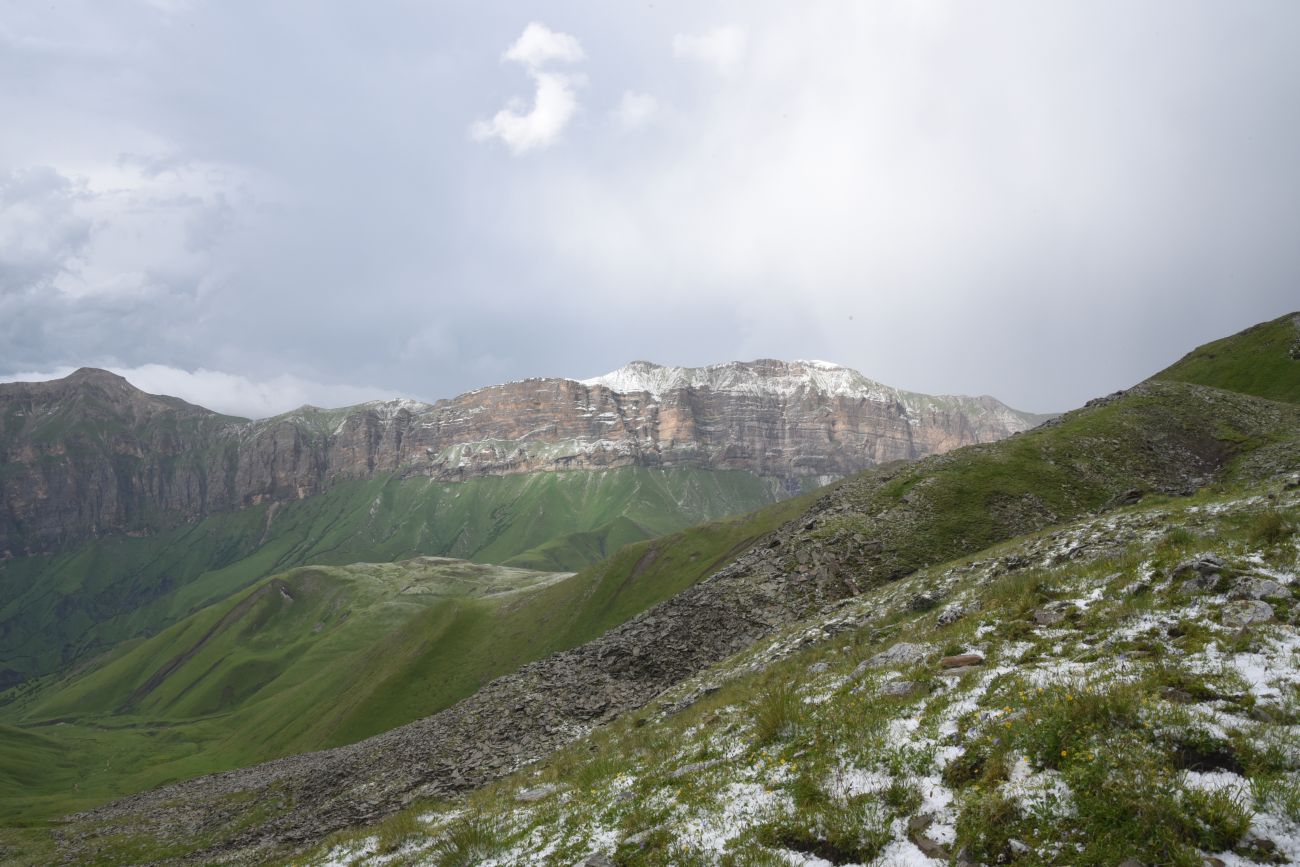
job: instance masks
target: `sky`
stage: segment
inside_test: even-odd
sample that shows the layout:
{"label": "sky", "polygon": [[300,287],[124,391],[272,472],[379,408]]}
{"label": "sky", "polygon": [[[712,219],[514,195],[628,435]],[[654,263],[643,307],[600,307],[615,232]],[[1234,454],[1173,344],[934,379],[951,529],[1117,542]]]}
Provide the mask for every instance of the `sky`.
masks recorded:
{"label": "sky", "polygon": [[114,369],[145,389],[256,418],[310,403],[329,407],[396,395],[435,401],[482,385],[534,376],[593,377],[638,358],[679,366],[761,358],[833,360],[895,387],[934,393],[992,394],[1020,409],[1056,412],[1137,382],[1199,344],[1300,308],[1300,5],[1292,1],[965,2],[872,0],[485,3],[283,0],[0,0],[0,380],[53,378],[83,365]]}

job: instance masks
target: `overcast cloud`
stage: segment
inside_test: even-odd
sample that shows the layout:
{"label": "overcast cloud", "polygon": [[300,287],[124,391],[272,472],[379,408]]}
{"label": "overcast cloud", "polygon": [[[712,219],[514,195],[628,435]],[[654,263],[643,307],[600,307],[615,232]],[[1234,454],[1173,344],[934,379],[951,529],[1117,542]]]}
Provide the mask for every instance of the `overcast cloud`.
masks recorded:
{"label": "overcast cloud", "polygon": [[895,386],[931,392],[991,393],[1025,410],[1060,410],[1134,382],[1205,341],[1300,307],[1300,4],[1275,2],[782,2],[531,3],[66,2],[53,6],[0,1],[0,379],[54,376],[84,364],[113,368],[144,387],[247,416],[400,394],[432,400],[488,383],[531,376],[591,377],[638,357],[678,365],[764,357],[833,359]]}

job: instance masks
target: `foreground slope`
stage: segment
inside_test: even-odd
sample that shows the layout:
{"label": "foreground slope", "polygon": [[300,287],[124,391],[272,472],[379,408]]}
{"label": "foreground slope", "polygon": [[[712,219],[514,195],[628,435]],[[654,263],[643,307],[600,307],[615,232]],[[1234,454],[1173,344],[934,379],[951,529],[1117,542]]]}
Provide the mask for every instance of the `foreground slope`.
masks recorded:
{"label": "foreground slope", "polygon": [[647,702],[666,689],[796,621],[833,611],[851,598],[936,563],[968,555],[1003,540],[1151,495],[1187,495],[1206,485],[1251,482],[1297,466],[1300,407],[1188,383],[1151,381],[999,444],[973,447],[912,464],[869,471],[826,494],[801,518],[788,524],[701,583],[587,644],[528,665],[435,716],[349,747],[289,758],[240,772],[197,780],[128,799],[77,818],[67,835],[73,852],[118,857],[132,846],[146,845],[161,858],[247,858],[300,845],[330,830],[375,820],[417,797],[454,794],[482,785]]}
{"label": "foreground slope", "polygon": [[804,620],[662,695],[656,703],[532,768],[464,799],[419,805],[376,826],[345,833],[299,864],[565,866],[581,863],[676,867],[712,865],[918,865],[957,862],[1113,866],[1125,862],[1187,866],[1297,863],[1300,851],[1300,475],[1292,479],[1140,505],[1037,533],[867,592],[833,614]]}

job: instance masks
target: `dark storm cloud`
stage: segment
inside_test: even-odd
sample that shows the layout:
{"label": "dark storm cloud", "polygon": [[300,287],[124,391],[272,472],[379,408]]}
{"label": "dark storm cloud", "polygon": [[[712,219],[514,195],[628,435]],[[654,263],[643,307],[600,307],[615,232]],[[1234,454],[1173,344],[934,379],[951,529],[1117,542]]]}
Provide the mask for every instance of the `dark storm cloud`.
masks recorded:
{"label": "dark storm cloud", "polygon": [[962,3],[661,3],[425,4],[212,3],[179,1],[2,7],[0,29],[0,374],[55,372],[87,362],[140,371],[154,382],[250,415],[289,407],[291,401],[348,402],[370,392],[436,398],[497,380],[536,375],[591,376],[636,357],[688,364],[761,356],[830,358],[897,386],[935,391],[990,392],[1029,409],[1060,409],[1139,379],[1195,344],[1299,306],[1300,117],[1300,10],[1291,3],[1007,3],[976,9]]}

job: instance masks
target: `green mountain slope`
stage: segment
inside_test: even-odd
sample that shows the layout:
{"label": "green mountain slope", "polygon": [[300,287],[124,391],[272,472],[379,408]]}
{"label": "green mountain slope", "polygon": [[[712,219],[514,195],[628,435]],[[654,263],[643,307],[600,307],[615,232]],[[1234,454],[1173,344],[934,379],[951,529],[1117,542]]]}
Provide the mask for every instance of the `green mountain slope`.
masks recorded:
{"label": "green mountain slope", "polygon": [[1300,404],[1300,313],[1292,313],[1252,327],[1238,334],[1198,347],[1178,362],[1156,375],[1156,379],[1194,383],[1282,401]]}
{"label": "green mountain slope", "polygon": [[[1038,561],[989,549],[1026,533],[1054,541],[1045,565],[1059,566],[1134,542],[1149,542],[1148,527],[1117,527],[1115,538],[1070,523],[1167,506],[1173,515],[1218,515],[1218,498],[1247,495],[1248,516],[1220,531],[1256,535],[1270,546],[1290,539],[1291,513],[1273,514],[1256,485],[1277,496],[1283,479],[1300,470],[1300,405],[1178,381],[1152,380],[1007,441],[866,472],[814,497],[808,509],[754,545],[741,540],[729,553],[713,542],[691,555],[686,542],[665,543],[650,560],[729,564],[640,617],[609,630],[593,641],[497,679],[449,710],[342,750],[320,752],[211,779],[194,780],[102,808],[75,820],[77,841],[64,851],[71,857],[100,845],[118,851],[196,859],[253,858],[295,850],[302,839],[352,825],[399,809],[420,791],[452,794],[483,786],[503,774],[505,768],[483,761],[483,749],[509,749],[512,760],[540,759],[573,740],[594,717],[586,701],[599,683],[600,721],[641,708],[681,706],[707,693],[707,681],[682,694],[683,702],[657,698],[668,689],[739,652],[741,668],[762,669],[773,658],[848,628],[853,610],[866,611],[873,624],[861,641],[905,640],[904,622],[914,620],[952,588],[937,579],[968,575],[969,558],[998,557],[999,562],[971,580],[973,589]],[[673,765],[730,758],[727,720],[716,720],[723,741],[700,742],[709,725],[679,730],[642,748],[628,740],[633,766],[610,755],[571,784],[583,790],[613,767],[635,776],[670,756]],[[674,797],[651,772],[652,788],[614,806],[647,831],[666,818],[655,812]],[[765,745],[790,735],[784,722],[824,699],[825,691],[792,697],[788,688],[762,726]],[[816,812],[783,820],[779,838],[806,852],[830,852]],[[798,743],[784,759],[795,764],[838,755],[836,738],[852,735],[850,723]],[[1107,584],[1117,567],[1151,577],[1143,562],[1109,564],[1095,601],[1110,600]],[[879,700],[875,694],[844,704],[840,723],[871,712]],[[717,857],[693,862],[676,848],[643,863],[721,863]],[[890,773],[943,771],[917,754]],[[629,553],[617,573],[632,576],[650,553]],[[562,844],[544,857],[571,863],[584,855]],[[203,839],[177,833],[202,818]],[[689,760],[674,750],[677,743],[694,743]],[[904,616],[879,619],[871,612],[897,613],[905,600]],[[1104,638],[1107,624],[1098,622],[1089,633]],[[770,777],[784,786],[794,768]],[[829,791],[823,778],[804,792]],[[908,588],[903,601],[890,596],[900,585]],[[1017,642],[1020,626],[1011,625],[1006,637]],[[558,762],[584,755],[582,746]],[[1238,559],[1259,564],[1249,550]],[[665,783],[691,779],[696,769]],[[803,620],[799,633],[782,631]],[[996,683],[990,695],[1006,697]]]}
{"label": "green mountain slope", "polygon": [[[272,863],[377,865],[463,863],[568,867],[598,852],[619,866],[668,867],[722,865],[996,863],[1114,866],[1127,860],[1166,865],[1295,863],[1300,857],[1300,763],[1293,732],[1300,716],[1300,565],[1295,542],[1300,497],[1275,482],[1113,512],[1022,538],[867,592],[834,614],[801,622],[672,690],[659,704],[674,708],[706,687],[714,692],[683,711],[643,710],[468,798],[420,804],[377,825],[344,832],[314,853]],[[1246,610],[1260,618],[1242,629]]]}
{"label": "green mountain slope", "polygon": [[12,820],[51,815],[178,779],[357,740],[436,712],[522,664],[588,640],[706,576],[734,553],[807,508],[807,497],[779,503],[747,516],[698,526],[672,536],[629,545],[612,558],[571,577],[426,557],[392,564],[303,567],[268,578],[226,600],[203,609],[147,640],[130,643],[94,666],[11,694],[11,703],[0,712],[0,810]]}
{"label": "green mountain slope", "polygon": [[775,501],[780,493],[772,482],[738,471],[628,469],[486,477],[455,484],[387,477],[339,484],[323,494],[281,506],[255,506],[149,537],[120,536],[102,539],[64,553],[0,561],[0,685],[12,684],[92,658],[122,641],[148,635],[271,574],[302,565],[393,561],[425,554],[557,571],[573,571],[601,558],[627,542],[672,532],[705,520],[741,513]]}

